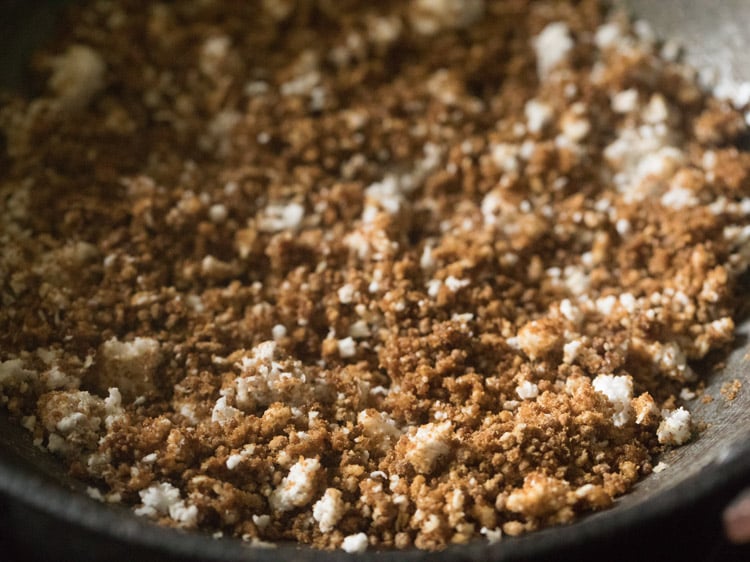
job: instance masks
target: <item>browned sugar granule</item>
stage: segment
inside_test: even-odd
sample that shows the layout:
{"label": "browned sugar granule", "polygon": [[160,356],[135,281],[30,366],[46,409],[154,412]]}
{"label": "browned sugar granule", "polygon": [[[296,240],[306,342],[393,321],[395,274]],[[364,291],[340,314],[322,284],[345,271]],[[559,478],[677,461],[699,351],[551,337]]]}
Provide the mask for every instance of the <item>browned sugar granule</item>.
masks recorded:
{"label": "browned sugar granule", "polygon": [[737,278],[748,268],[750,228],[750,155],[733,144],[748,131],[741,111],[700,91],[691,68],[658,57],[659,47],[645,30],[616,15],[608,20],[595,0],[228,1],[200,0],[160,3],[123,0],[82,4],[53,45],[34,59],[39,95],[35,99],[4,98],[0,118],[5,150],[0,171],[0,403],[101,500],[124,503],[163,524],[260,541],[295,540],[322,548],[440,548],[483,535],[490,540],[565,522],[608,505],[650,471],[656,454],[692,439],[693,425],[677,396],[690,396],[699,376],[689,365],[733,341]]}

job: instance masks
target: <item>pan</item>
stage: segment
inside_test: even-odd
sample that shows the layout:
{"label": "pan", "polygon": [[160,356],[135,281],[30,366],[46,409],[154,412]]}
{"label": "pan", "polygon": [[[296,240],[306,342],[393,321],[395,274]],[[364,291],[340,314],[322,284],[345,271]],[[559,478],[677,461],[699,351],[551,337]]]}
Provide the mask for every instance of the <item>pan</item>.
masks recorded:
{"label": "pan", "polygon": [[[750,482],[750,379],[747,375],[750,346],[750,319],[739,318],[735,349],[727,356],[723,370],[707,375],[707,393],[717,398],[709,403],[694,399],[689,405],[695,419],[707,424],[699,438],[687,445],[668,452],[661,459],[669,468],[646,478],[610,509],[587,517],[572,525],[550,529],[488,545],[484,540],[434,553],[418,551],[369,552],[359,556],[364,560],[444,561],[497,560],[673,559],[677,556],[693,560],[750,559],[747,548],[730,548],[721,541],[720,512],[727,502]],[[135,516],[125,507],[104,505],[86,497],[84,485],[71,479],[53,457],[33,447],[27,432],[10,423],[0,412],[0,559],[6,559],[12,547],[18,560],[187,560],[218,561],[241,560],[276,561],[349,560],[351,554],[322,552],[290,544],[263,550],[234,539],[216,540],[208,536],[159,527]],[[686,45],[685,59],[701,70],[704,79],[718,80],[725,93],[743,95],[743,89],[732,89],[732,83],[750,79],[750,64],[745,58],[750,46],[750,7],[745,0],[660,0],[629,0],[625,6],[650,23],[661,36],[673,37]],[[31,51],[49,34],[63,1],[0,0],[0,88],[17,87],[22,81],[22,68]],[[719,398],[722,385],[736,379],[744,381],[745,387],[732,402]]]}

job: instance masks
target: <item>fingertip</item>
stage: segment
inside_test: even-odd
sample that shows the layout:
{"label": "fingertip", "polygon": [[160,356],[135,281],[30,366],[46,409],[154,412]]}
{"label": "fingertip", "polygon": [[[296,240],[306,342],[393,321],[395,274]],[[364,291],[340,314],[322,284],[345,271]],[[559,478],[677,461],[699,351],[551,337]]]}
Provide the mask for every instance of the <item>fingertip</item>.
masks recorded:
{"label": "fingertip", "polygon": [[735,544],[744,544],[750,542],[750,490],[746,490],[731,503],[725,509],[722,516],[725,535],[729,541]]}

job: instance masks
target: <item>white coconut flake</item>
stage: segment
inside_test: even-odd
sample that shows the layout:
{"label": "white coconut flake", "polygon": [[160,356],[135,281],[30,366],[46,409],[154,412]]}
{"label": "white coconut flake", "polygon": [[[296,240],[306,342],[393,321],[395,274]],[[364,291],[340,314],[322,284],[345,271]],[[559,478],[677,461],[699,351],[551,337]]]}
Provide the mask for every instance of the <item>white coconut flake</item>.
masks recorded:
{"label": "white coconut flake", "polygon": [[287,331],[286,326],[279,324],[273,326],[272,331],[272,336],[274,340],[278,340],[283,338],[287,335]]}
{"label": "white coconut flake", "polygon": [[305,458],[292,465],[287,475],[269,497],[269,503],[274,510],[284,512],[306,505],[312,500],[315,489],[315,478],[320,469],[320,462],[315,458]]}
{"label": "white coconut flake", "polygon": [[660,201],[662,206],[671,208],[675,210],[680,210],[689,207],[693,207],[699,204],[700,202],[692,190],[677,186],[673,187],[663,194]]}
{"label": "white coconut flake", "polygon": [[657,437],[660,443],[668,445],[674,445],[678,446],[687,442],[691,437],[692,425],[690,412],[681,407],[676,410],[663,413],[663,420],[657,429]]}
{"label": "white coconut flake", "polygon": [[507,173],[519,171],[519,158],[520,146],[516,144],[499,143],[491,146],[490,155],[494,163],[502,170]]}
{"label": "white coconut flake", "polygon": [[568,299],[563,299],[560,303],[559,308],[561,313],[566,319],[575,324],[579,324],[583,319],[583,314],[581,310],[576,306]]}
{"label": "white coconut flake", "polygon": [[226,463],[226,467],[230,470],[234,470],[241,463],[244,458],[244,456],[240,454],[232,454],[227,458]]}
{"label": "white coconut flake", "polygon": [[530,381],[522,381],[516,388],[516,394],[523,400],[528,400],[535,399],[539,394],[538,386],[534,383]]}
{"label": "white coconut flake", "polygon": [[459,279],[453,276],[448,276],[445,281],[445,285],[451,292],[456,292],[465,287],[469,286],[471,282],[469,279]]}
{"label": "white coconut flake", "polygon": [[419,427],[415,434],[409,438],[413,446],[406,454],[406,458],[412,465],[418,473],[425,474],[429,474],[433,469],[438,460],[448,454],[451,450],[451,446],[450,442],[452,431],[452,425],[450,421],[446,421],[438,424],[432,423],[425,424]]}
{"label": "white coconut flake", "polygon": [[166,482],[153,484],[149,487],[139,492],[143,506],[134,510],[137,515],[152,517],[160,515],[169,515],[173,520],[186,526],[193,526],[197,521],[198,510],[196,506],[192,505],[187,505],[181,498],[180,491],[169,483]]}
{"label": "white coconut flake", "polygon": [[265,208],[264,213],[258,220],[258,229],[264,232],[278,232],[286,230],[296,230],[301,226],[305,212],[304,206],[298,203],[293,202],[286,204],[273,204],[269,205]]}
{"label": "white coconut flake", "polygon": [[357,354],[357,349],[355,340],[351,336],[346,338],[338,340],[337,343],[339,354],[342,358],[348,358],[353,357]]}
{"label": "white coconut flake", "polygon": [[600,26],[595,33],[594,42],[599,49],[604,50],[616,47],[622,38],[622,31],[619,24],[615,22],[609,22]]}
{"label": "white coconut flake", "polygon": [[531,99],[526,104],[524,110],[527,122],[527,127],[530,133],[540,133],[552,120],[554,116],[554,112],[551,106],[548,104],[535,99]]}
{"label": "white coconut flake", "polygon": [[633,112],[638,109],[638,103],[639,95],[637,89],[629,89],[616,93],[613,97],[612,95],[611,104],[612,108],[616,113],[625,114]]}
{"label": "white coconut flake", "polygon": [[570,30],[566,23],[562,22],[554,22],[547,25],[537,37],[533,41],[533,45],[537,59],[537,69],[539,77],[543,80],[547,78],[552,70],[567,59],[574,46],[573,40],[570,34]]}
{"label": "white coconut flake", "polygon": [[581,341],[577,340],[573,340],[564,344],[563,349],[563,362],[567,364],[571,364],[575,362],[583,345]]}
{"label": "white coconut flake", "polygon": [[339,300],[342,304],[349,304],[353,301],[355,293],[355,288],[350,284],[345,284],[339,288],[337,292]]}
{"label": "white coconut flake", "polygon": [[683,388],[682,388],[679,395],[681,400],[688,401],[692,400],[696,398],[696,393],[694,392],[690,389],[686,387],[685,387]]}
{"label": "white coconut flake", "polygon": [[482,527],[480,530],[480,534],[484,535],[489,543],[493,544],[501,541],[502,537],[502,530],[499,526],[494,529],[490,529],[486,527]]}
{"label": "white coconut flake", "polygon": [[236,418],[242,415],[242,412],[238,409],[228,405],[226,396],[221,396],[216,402],[212,411],[212,415],[211,419],[213,422],[217,422],[222,425],[226,425]]}
{"label": "white coconut flake", "polygon": [[313,506],[313,517],[318,523],[321,533],[327,533],[333,530],[345,512],[345,504],[343,500],[341,491],[334,488],[328,488],[323,495]]}
{"label": "white coconut flake", "polygon": [[341,549],[348,553],[363,553],[367,550],[368,544],[368,539],[365,533],[361,532],[353,535],[346,536],[343,540]]}
{"label": "white coconut flake", "polygon": [[612,419],[615,426],[620,427],[626,424],[631,418],[632,409],[630,402],[633,397],[633,384],[631,376],[598,375],[593,381],[592,386],[598,392],[605,395],[614,408],[615,412]]}
{"label": "white coconut flake", "polygon": [[208,213],[209,219],[213,222],[218,224],[224,222],[228,216],[228,211],[225,205],[221,204],[215,204],[210,207]]}

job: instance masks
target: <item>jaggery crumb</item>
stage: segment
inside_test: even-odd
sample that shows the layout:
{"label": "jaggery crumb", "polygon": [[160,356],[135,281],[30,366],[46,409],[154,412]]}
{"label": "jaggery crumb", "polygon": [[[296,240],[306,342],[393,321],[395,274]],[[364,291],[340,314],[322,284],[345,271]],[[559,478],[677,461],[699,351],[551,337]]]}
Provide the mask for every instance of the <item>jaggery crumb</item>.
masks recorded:
{"label": "jaggery crumb", "polygon": [[[102,501],[121,502],[157,522],[264,545],[285,540],[358,553],[372,547],[437,549],[481,537],[493,542],[605,509],[651,471],[661,451],[699,437],[700,424],[682,405],[704,387],[693,365],[733,342],[739,279],[750,264],[750,154],[736,142],[747,135],[746,108],[735,108],[698,88],[692,71],[675,60],[596,0],[420,0],[379,2],[186,0],[172,3],[75,2],[60,38],[34,59],[41,89],[35,99],[8,98],[0,113],[3,154],[0,175],[0,404]],[[720,390],[729,401],[741,390],[739,379]]]}
{"label": "jaggery crumb", "polygon": [[730,402],[734,400],[742,389],[742,382],[738,379],[733,379],[732,381],[724,383],[721,387],[720,392],[726,401]]}

